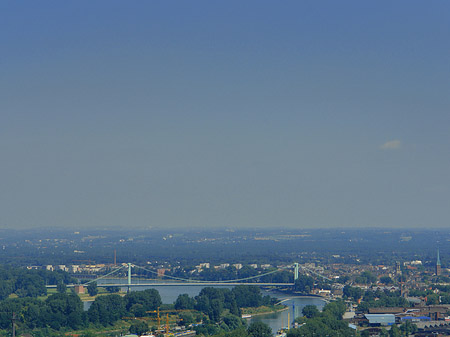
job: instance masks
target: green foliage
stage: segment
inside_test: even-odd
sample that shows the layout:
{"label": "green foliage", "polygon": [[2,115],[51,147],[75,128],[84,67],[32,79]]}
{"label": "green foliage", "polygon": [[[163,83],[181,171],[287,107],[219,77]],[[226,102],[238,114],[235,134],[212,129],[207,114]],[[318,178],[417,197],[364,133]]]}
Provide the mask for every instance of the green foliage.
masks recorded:
{"label": "green foliage", "polygon": [[246,337],[248,336],[248,332],[246,328],[245,327],[241,327],[231,332],[225,333],[227,334],[223,337]]}
{"label": "green foliage", "polygon": [[145,316],[146,312],[146,310],[143,305],[139,303],[134,303],[129,310],[130,315],[136,317],[141,317]]}
{"label": "green foliage", "polygon": [[320,312],[315,305],[307,305],[302,309],[302,313],[304,317],[308,318],[312,318],[317,316],[321,313]]}
{"label": "green foliage", "polygon": [[440,275],[435,278],[434,282],[439,283],[448,283],[450,282],[450,278],[448,276],[442,275]]}
{"label": "green foliage", "polygon": [[375,283],[377,279],[375,275],[374,275],[369,271],[365,271],[355,278],[355,282],[359,284],[370,284]]}
{"label": "green foliage", "polygon": [[393,282],[393,280],[388,276],[384,276],[380,278],[380,282],[386,285],[392,284]]}
{"label": "green foliage", "polygon": [[358,310],[362,312],[368,312],[368,308],[373,307],[406,307],[410,304],[406,299],[400,296],[400,291],[396,291],[392,292],[388,291],[379,291],[381,290],[373,291],[369,290],[365,292],[363,298],[363,302],[359,303]]}
{"label": "green foliage", "polygon": [[66,293],[67,289],[67,287],[64,283],[60,281],[59,283],[58,281],[57,288],[57,292],[60,293]]}
{"label": "green foliage", "polygon": [[343,289],[343,293],[344,297],[349,298],[351,298],[356,301],[361,298],[363,294],[363,290],[361,288],[357,287],[352,287],[348,285],[345,285]]}
{"label": "green foliage", "polygon": [[58,330],[62,327],[68,327],[75,330],[85,326],[86,320],[86,315],[83,309],[83,305],[79,297],[73,294],[55,294],[48,297],[45,302],[47,307],[42,313],[44,322],[53,329]]}
{"label": "green foliage", "polygon": [[68,273],[61,271],[33,270],[3,266],[0,266],[0,300],[6,299],[9,295],[14,293],[19,297],[23,298],[28,297],[34,297],[43,296],[47,294],[46,284],[52,285],[72,283],[74,279],[70,277]]}
{"label": "green foliage", "polygon": [[0,282],[0,300],[4,300],[5,299],[13,292],[14,286],[12,281],[10,280],[3,280],[1,281]]}
{"label": "green foliage", "polygon": [[426,296],[427,299],[426,304],[428,305],[439,304],[439,295],[437,294],[431,294]]}
{"label": "green foliage", "polygon": [[98,289],[97,284],[96,282],[92,282],[88,284],[87,289],[89,295],[92,296],[96,296],[98,293]]}
{"label": "green foliage", "polygon": [[189,297],[189,295],[187,294],[180,294],[177,298],[174,305],[175,309],[179,310],[192,309],[194,308],[195,302],[193,298]]}
{"label": "green foliage", "polygon": [[427,304],[450,304],[450,286],[446,285],[435,284],[431,287],[435,290],[439,290],[439,294],[435,294],[432,289],[427,289],[426,291],[420,292],[416,291],[417,296],[426,296],[427,300]]}
{"label": "green foliage", "polygon": [[248,336],[251,337],[272,337],[272,329],[266,324],[262,322],[258,321],[254,322],[252,322],[248,328]]}
{"label": "green foliage", "polygon": [[270,305],[270,297],[266,296],[262,297],[260,288],[256,286],[244,285],[240,285],[232,288],[232,293],[236,299],[236,303],[239,308],[250,307],[257,307],[263,305]]}
{"label": "green foliage", "polygon": [[[129,316],[142,317],[147,315],[145,311],[153,311],[162,305],[159,293],[154,289],[148,289],[143,291],[132,292],[123,297],[116,294],[97,296],[87,312],[83,312],[83,305],[79,297],[73,293],[62,292],[51,295],[44,301],[31,298],[19,298],[0,301],[0,329],[8,329],[11,324],[12,311],[16,313],[18,318],[17,324],[26,331],[32,331],[37,336],[60,336],[61,332],[68,329],[77,330],[85,328],[90,325],[101,328],[113,325],[123,317]],[[269,305],[273,301],[267,296],[263,297],[259,288],[245,285],[231,289],[219,288],[204,288],[197,297],[193,299],[186,295],[180,295],[176,302],[178,307],[189,308],[194,307],[201,309],[201,313],[195,313],[187,312],[180,314],[180,324],[185,325],[203,320],[204,325],[195,328],[200,333],[206,335],[218,334],[223,336],[248,337],[249,333],[245,327],[245,322],[240,317],[238,302],[243,306],[256,305]],[[135,320],[132,329],[138,333],[146,332],[149,327],[143,328]],[[255,327],[252,331],[252,336],[259,336],[260,332]],[[63,289],[60,282],[59,289]]]}
{"label": "green foliage", "polygon": [[83,310],[83,305],[79,297],[73,294],[65,294],[60,293],[49,296],[45,301],[29,298],[8,299],[0,302],[0,329],[9,329],[11,323],[10,319],[13,311],[17,314],[18,320],[18,324],[25,328],[32,329],[49,327],[55,330],[59,330],[64,327],[72,329],[80,329],[86,325],[87,318],[86,314]]}
{"label": "green foliage", "polygon": [[245,322],[240,318],[234,315],[230,314],[223,317],[223,323],[225,326],[225,330],[230,331],[232,331],[241,327],[245,325]]}
{"label": "green foliage", "polygon": [[340,276],[337,280],[338,283],[343,284],[347,283],[350,279],[350,276],[346,275],[342,275],[344,276]]}
{"label": "green foliage", "polygon": [[149,331],[149,328],[147,323],[143,321],[138,320],[138,321],[132,323],[129,329],[129,332],[134,334],[141,335]]}
{"label": "green foliage", "polygon": [[432,290],[428,289],[424,290],[415,289],[411,289],[409,292],[409,295],[412,296],[420,297],[424,297],[428,295],[433,294]]}
{"label": "green foliage", "polygon": [[184,313],[180,313],[179,316],[180,320],[179,321],[179,325],[184,326],[182,325],[187,326],[190,324],[195,323],[195,318],[193,314],[189,312],[182,312]]}
{"label": "green foliage", "polygon": [[120,287],[106,287],[107,291],[110,293],[116,293],[120,292]]}
{"label": "green foliage", "polygon": [[196,330],[197,335],[214,335],[218,333],[219,333],[219,327],[215,324],[204,324],[202,325],[201,325],[194,327],[195,332]]}
{"label": "green foliage", "polygon": [[220,331],[213,335],[215,337],[248,337],[248,335],[247,328],[243,326],[231,331],[225,331],[227,330]]}
{"label": "green foliage", "polygon": [[[233,289],[207,287],[202,289],[198,296],[195,297],[194,308],[208,315],[209,319],[214,322],[219,322],[222,314],[226,308],[230,313],[237,316],[242,315],[239,308],[252,307],[256,307],[264,305],[269,305],[273,302],[269,296],[262,296],[260,288],[255,286],[243,285],[234,287]],[[179,297],[174,306],[190,305],[190,301],[184,295],[183,298]]]}
{"label": "green foliage", "polygon": [[126,313],[125,300],[119,295],[114,294],[112,295],[101,296],[97,297],[90,307],[88,313],[89,321],[95,324],[100,324],[104,326],[112,325],[118,320],[127,314]]}
{"label": "green foliage", "polygon": [[339,301],[335,301],[327,303],[324,307],[322,311],[324,314],[328,314],[332,315],[335,319],[340,320],[342,320],[342,318],[346,310],[346,306],[344,302],[341,300],[337,300]]}
{"label": "green foliage", "polygon": [[418,327],[410,321],[407,321],[401,325],[400,328],[400,329],[405,336],[408,336],[414,334],[418,332]]}
{"label": "green foliage", "polygon": [[313,278],[306,275],[300,275],[298,279],[295,281],[294,286],[294,290],[300,292],[304,293],[308,293],[313,289],[314,285],[314,280]]}
{"label": "green foliage", "polygon": [[124,298],[126,304],[126,308],[129,312],[133,305],[136,311],[136,307],[134,305],[138,304],[142,305],[143,310],[146,311],[156,310],[162,303],[160,295],[158,291],[154,289],[147,289],[143,291],[133,291],[127,294]]}
{"label": "green foliage", "polygon": [[380,333],[380,337],[387,337],[389,336],[389,332],[384,328],[382,328]]}
{"label": "green foliage", "polygon": [[397,279],[398,282],[406,282],[407,280],[407,276],[404,274],[400,275],[399,275]]}
{"label": "green foliage", "polygon": [[323,309],[322,313],[315,314],[310,318],[303,317],[302,321],[304,325],[296,329],[292,329],[287,332],[287,337],[320,336],[356,336],[356,331],[348,327],[348,324],[342,320],[342,317],[345,312],[346,307],[344,301],[335,301],[327,304]]}
{"label": "green foliage", "polygon": [[402,332],[401,331],[397,326],[397,325],[393,324],[395,325],[392,325],[390,330],[389,331],[389,336],[392,337],[400,337],[402,336]]}
{"label": "green foliage", "polygon": [[82,335],[80,336],[83,337],[96,337],[96,334],[92,332],[87,332]]}

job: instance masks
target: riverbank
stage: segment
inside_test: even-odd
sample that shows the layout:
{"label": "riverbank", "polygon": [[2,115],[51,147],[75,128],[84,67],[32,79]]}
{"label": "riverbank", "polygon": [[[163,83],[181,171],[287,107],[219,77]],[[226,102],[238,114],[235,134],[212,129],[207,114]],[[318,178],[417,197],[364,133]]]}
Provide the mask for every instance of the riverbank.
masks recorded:
{"label": "riverbank", "polygon": [[[251,318],[257,316],[261,316],[269,314],[274,314],[288,310],[290,309],[285,305],[280,305],[281,308],[271,308],[267,307],[267,310],[263,310],[250,313],[251,312],[251,309],[255,309],[256,308],[244,308],[246,309],[250,309],[250,310],[242,310],[242,318]],[[248,317],[243,317],[246,316]]]}
{"label": "riverbank", "polygon": [[[248,318],[261,315],[265,315],[268,314],[281,312],[287,310],[288,308],[287,306],[279,304],[271,307],[267,306],[254,307],[248,308],[243,308],[241,309],[243,318]],[[244,317],[244,316],[248,316],[249,317]]]}
{"label": "riverbank", "polygon": [[[290,298],[317,298],[325,301],[328,302],[333,299],[328,296],[326,296],[315,294],[306,293],[298,292],[291,290],[283,289],[265,288],[261,288],[264,290],[268,293],[270,294],[270,296],[278,298],[281,301],[277,303],[282,303],[283,300]],[[283,297],[278,296],[278,295],[282,295]]]}

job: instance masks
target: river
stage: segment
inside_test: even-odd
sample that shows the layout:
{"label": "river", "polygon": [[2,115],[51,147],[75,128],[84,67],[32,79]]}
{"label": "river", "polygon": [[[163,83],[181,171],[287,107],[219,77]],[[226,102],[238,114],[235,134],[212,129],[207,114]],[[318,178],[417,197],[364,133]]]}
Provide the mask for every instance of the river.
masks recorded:
{"label": "river", "polygon": [[269,295],[278,298],[280,301],[284,299],[283,304],[287,306],[287,310],[279,312],[260,315],[255,316],[249,319],[246,319],[249,324],[255,321],[261,321],[267,324],[271,327],[273,332],[277,332],[280,328],[291,327],[296,317],[302,316],[302,309],[307,305],[315,305],[320,311],[326,303],[324,300],[319,297],[290,296],[286,294],[274,291],[264,291],[264,295]]}
{"label": "river", "polygon": [[[283,302],[283,304],[287,306],[287,310],[279,312],[259,315],[246,319],[248,324],[255,321],[261,321],[269,325],[274,333],[280,329],[291,325],[295,318],[301,316],[301,313],[304,306],[309,305],[316,305],[320,311],[325,304],[324,300],[318,297],[305,297],[291,296],[280,292],[263,290],[263,295],[268,295],[276,298]],[[197,296],[199,293],[205,286],[156,286],[152,287],[146,286],[136,286],[131,288],[134,291],[139,291],[151,288],[156,289],[159,293],[163,303],[168,304],[174,303],[180,294],[187,294],[191,297]],[[103,283],[111,283],[111,280],[99,280],[98,283],[99,287]],[[85,310],[87,310],[92,302],[85,302],[84,305]],[[213,286],[220,288],[234,288],[231,286]],[[118,282],[117,278],[114,282]],[[127,290],[124,286],[123,290]]]}

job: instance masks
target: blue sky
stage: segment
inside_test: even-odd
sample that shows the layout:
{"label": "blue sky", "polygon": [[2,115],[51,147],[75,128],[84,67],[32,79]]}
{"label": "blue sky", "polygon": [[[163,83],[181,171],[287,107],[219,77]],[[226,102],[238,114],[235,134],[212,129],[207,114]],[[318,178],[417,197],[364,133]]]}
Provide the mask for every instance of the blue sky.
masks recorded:
{"label": "blue sky", "polygon": [[351,226],[424,227],[444,227],[450,225],[450,3],[446,1],[210,1],[174,1],[2,1],[0,5],[0,227],[102,227],[107,226],[150,227],[347,227]]}

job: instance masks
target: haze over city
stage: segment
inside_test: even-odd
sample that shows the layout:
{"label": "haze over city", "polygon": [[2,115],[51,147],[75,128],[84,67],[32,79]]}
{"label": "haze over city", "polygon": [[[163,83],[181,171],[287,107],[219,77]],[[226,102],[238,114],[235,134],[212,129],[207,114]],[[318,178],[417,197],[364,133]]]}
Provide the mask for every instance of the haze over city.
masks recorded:
{"label": "haze over city", "polygon": [[364,2],[358,1],[261,1],[133,2],[107,1],[85,2],[4,2],[0,3],[0,211],[0,228],[55,227],[73,228],[94,227],[171,227],[175,228],[278,227],[316,228],[325,227],[447,227],[450,219],[450,87],[449,2],[389,1]]}

